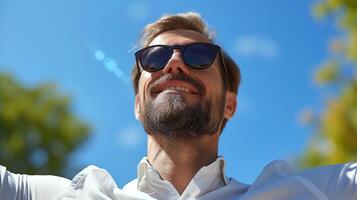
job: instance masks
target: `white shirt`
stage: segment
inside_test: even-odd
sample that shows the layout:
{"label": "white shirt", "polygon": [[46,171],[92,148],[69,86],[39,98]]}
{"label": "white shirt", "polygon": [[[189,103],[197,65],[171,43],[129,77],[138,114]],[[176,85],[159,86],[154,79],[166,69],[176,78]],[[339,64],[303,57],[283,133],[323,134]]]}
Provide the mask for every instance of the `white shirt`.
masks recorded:
{"label": "white shirt", "polygon": [[184,200],[188,199],[223,200],[228,199],[251,200],[281,200],[285,199],[294,200],[331,200],[336,199],[357,200],[357,163],[342,164],[310,169],[299,173],[295,173],[287,162],[282,160],[273,161],[265,167],[261,173],[251,185],[244,184],[232,178],[228,178],[225,173],[224,166],[224,160],[220,157],[214,162],[200,169],[191,181],[181,196],[177,192],[170,182],[161,179],[159,174],[148,162],[146,158],[142,159],[138,166],[138,174],[137,178],[125,185],[123,189],[118,188],[115,182],[108,172],[95,166],[89,166],[76,175],[71,181],[59,177],[49,176],[33,176],[13,174],[7,171],[5,167],[0,166],[0,200],[10,200],[14,199],[19,200],[46,200],[50,199],[55,200],[84,199],[88,200],[92,199],[105,200],[144,200],[163,199],[167,200],[176,199]]}

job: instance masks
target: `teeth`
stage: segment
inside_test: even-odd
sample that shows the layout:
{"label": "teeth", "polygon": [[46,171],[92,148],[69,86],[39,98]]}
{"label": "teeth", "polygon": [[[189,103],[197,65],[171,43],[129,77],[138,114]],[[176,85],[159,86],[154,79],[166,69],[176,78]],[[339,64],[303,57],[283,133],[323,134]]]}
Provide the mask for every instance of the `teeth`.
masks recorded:
{"label": "teeth", "polygon": [[186,92],[190,92],[188,88],[181,87],[175,86],[169,86],[171,87],[167,87],[163,89],[163,91],[168,90],[178,90]]}

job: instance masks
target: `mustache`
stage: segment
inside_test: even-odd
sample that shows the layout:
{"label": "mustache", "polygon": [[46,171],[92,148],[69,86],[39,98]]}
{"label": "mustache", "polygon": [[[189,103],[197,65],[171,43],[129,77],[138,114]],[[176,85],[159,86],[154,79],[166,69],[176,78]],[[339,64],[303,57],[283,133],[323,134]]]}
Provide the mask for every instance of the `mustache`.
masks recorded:
{"label": "mustache", "polygon": [[155,90],[157,86],[169,81],[183,81],[188,83],[195,87],[200,94],[203,94],[205,91],[203,85],[198,81],[182,73],[175,74],[169,73],[168,73],[155,80],[150,84],[152,86],[149,86],[149,91],[151,92],[155,91]]}

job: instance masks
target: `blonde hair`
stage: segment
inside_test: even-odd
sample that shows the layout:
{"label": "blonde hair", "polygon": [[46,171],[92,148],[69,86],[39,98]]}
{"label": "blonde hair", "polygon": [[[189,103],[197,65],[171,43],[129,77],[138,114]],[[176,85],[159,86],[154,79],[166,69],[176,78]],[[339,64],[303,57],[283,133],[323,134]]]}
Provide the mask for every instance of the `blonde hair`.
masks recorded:
{"label": "blonde hair", "polygon": [[140,37],[140,46],[145,47],[149,45],[155,37],[162,33],[166,31],[178,29],[184,29],[196,31],[202,34],[208,38],[212,42],[215,35],[213,31],[209,29],[209,28],[198,13],[192,12],[188,12],[186,13],[179,13],[175,15],[163,15],[160,19],[153,23],[149,24],[144,28]]}

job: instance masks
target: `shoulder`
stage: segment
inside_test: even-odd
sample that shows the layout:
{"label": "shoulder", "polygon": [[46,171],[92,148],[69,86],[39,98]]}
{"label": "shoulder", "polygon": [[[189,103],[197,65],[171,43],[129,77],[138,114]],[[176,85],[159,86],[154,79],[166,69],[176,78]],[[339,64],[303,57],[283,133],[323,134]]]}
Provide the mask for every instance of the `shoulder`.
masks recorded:
{"label": "shoulder", "polygon": [[314,168],[308,169],[301,172],[297,175],[302,177],[315,185],[321,190],[325,192],[327,196],[339,198],[344,199],[348,199],[352,197],[357,197],[357,162],[349,162],[351,163],[331,165]]}
{"label": "shoulder", "polygon": [[286,161],[282,160],[277,160],[266,165],[260,174],[250,187],[246,195],[249,197],[264,196],[273,196],[273,199],[285,199],[289,196],[289,199],[308,199],[312,198],[323,199],[356,199],[357,195],[357,163],[352,163],[333,165],[308,169],[298,172]]}
{"label": "shoulder", "polygon": [[90,165],[77,174],[70,182],[69,187],[64,190],[53,198],[54,199],[95,199],[102,199],[103,195],[111,198],[115,196],[114,191],[117,186],[114,180],[110,174],[106,170],[93,165]]}
{"label": "shoulder", "polygon": [[342,185],[347,184],[355,186],[357,185],[357,162],[352,162],[344,164],[339,164],[323,166],[312,168],[307,169],[300,171],[295,170],[290,163],[284,160],[275,160],[265,166],[263,170],[258,179],[279,179],[294,176],[298,176],[306,179],[317,185],[322,186],[325,188],[334,184],[338,184]]}
{"label": "shoulder", "polygon": [[136,178],[132,180],[125,185],[124,184],[123,190],[129,192],[137,192],[138,179]]}

